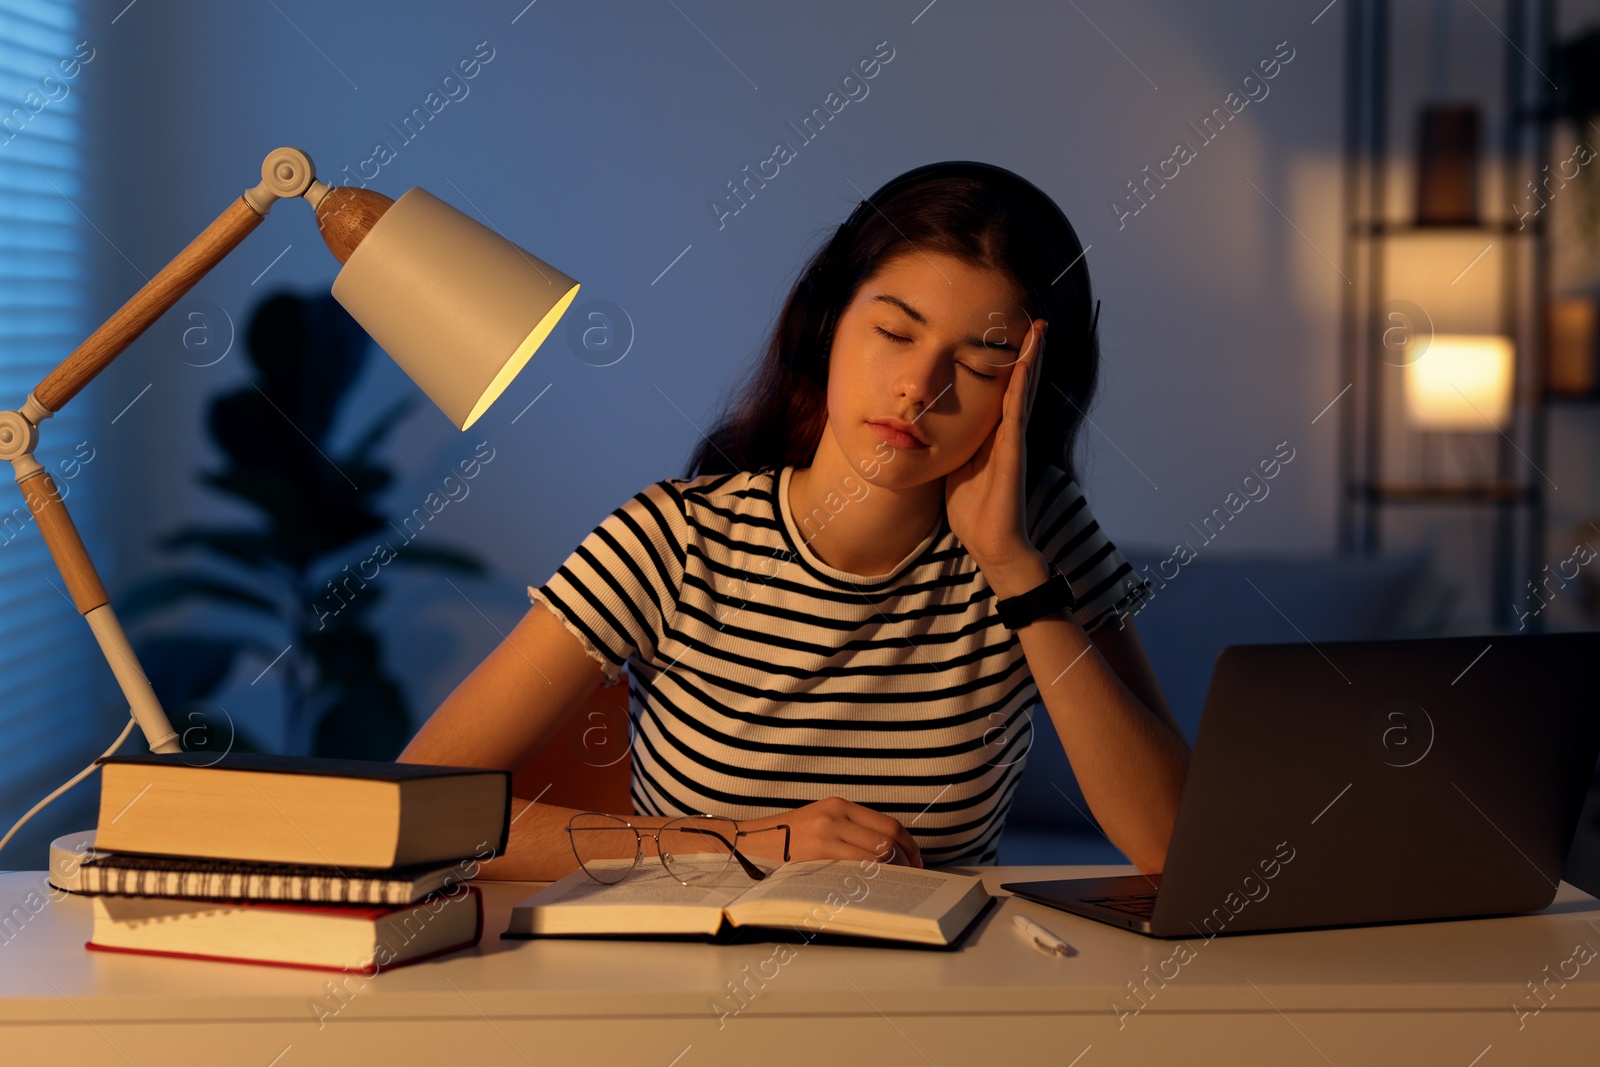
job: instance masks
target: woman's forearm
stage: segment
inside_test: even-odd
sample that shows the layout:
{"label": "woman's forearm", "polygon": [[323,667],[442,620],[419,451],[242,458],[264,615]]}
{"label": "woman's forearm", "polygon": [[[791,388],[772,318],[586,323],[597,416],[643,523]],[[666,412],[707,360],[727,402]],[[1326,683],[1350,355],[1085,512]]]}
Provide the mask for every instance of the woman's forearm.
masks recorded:
{"label": "woman's forearm", "polygon": [[[1187,771],[1189,752],[1187,742],[1138,699],[1106,661],[1082,626],[1063,610],[1041,617],[1017,631],[1030,670],[1087,802],[1107,836],[1144,874],[1162,871]],[[997,597],[1013,596],[1032,588],[1049,576],[1048,566],[1042,556],[1020,562],[1014,570],[987,574]]]}
{"label": "woman's forearm", "polygon": [[[581,810],[514,797],[511,806],[512,814],[507,846],[503,854],[480,863],[478,877],[500,880],[554,881],[579,868],[566,828],[571,817]],[[615,858],[625,858],[633,854],[634,840],[627,834],[606,834],[600,836],[617,839],[606,846],[594,845],[596,851]],[[628,815],[619,815],[637,828],[654,829],[668,821],[666,817]]]}
{"label": "woman's forearm", "polygon": [[[397,758],[401,762],[517,770],[549,744],[580,705],[602,682],[603,670],[554,616],[537,603],[495,650],[464,679],[428,719]],[[480,877],[511,880],[554,880],[578,868],[565,827],[576,810],[513,795],[508,843],[502,854],[479,863]],[[636,827],[654,827],[665,819],[624,815]],[[618,842],[619,856],[631,854]]]}

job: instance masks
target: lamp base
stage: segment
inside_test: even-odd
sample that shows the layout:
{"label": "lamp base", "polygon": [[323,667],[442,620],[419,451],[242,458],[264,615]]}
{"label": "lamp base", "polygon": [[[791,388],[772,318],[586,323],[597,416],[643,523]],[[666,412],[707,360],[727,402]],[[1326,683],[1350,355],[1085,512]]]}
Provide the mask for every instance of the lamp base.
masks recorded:
{"label": "lamp base", "polygon": [[95,830],[84,830],[63,835],[51,841],[48,880],[54,888],[70,892],[81,892],[80,865],[97,854],[94,847],[96,834]]}

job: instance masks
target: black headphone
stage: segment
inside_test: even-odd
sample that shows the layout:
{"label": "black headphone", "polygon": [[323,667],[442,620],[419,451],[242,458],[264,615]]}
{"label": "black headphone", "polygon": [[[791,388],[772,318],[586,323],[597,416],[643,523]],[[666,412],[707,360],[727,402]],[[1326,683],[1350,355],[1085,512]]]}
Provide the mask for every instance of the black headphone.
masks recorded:
{"label": "black headphone", "polygon": [[[797,286],[798,315],[793,317],[792,335],[783,350],[794,371],[810,376],[818,384],[822,383],[839,307],[847,294],[841,291],[847,283],[839,267],[840,251],[849,245],[863,218],[877,209],[876,204],[900,188],[936,177],[970,177],[990,184],[1006,186],[1026,199],[1034,201],[1044,216],[1058,226],[1066,248],[1074,255],[1066,270],[1077,270],[1086,299],[1091,295],[1081,242],[1064,213],[1054,201],[1034,184],[1007,169],[983,162],[954,160],[922,165],[892,179],[858,204],[830,240],[820,261]],[[1096,300],[1086,338],[1092,339],[1097,328],[1099,304]]]}

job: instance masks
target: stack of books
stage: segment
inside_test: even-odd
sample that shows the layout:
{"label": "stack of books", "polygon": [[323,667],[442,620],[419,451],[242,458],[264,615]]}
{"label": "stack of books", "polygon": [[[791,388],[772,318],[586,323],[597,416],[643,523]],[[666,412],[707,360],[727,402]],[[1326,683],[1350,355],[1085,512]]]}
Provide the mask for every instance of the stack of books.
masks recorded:
{"label": "stack of books", "polygon": [[87,948],[341,970],[365,975],[475,945],[483,933],[481,895],[468,881],[481,861],[503,853],[509,829],[510,771],[234,753],[220,764],[200,767],[182,753],[121,756],[101,759],[101,800],[94,855],[78,868],[78,890],[93,897],[94,926]]}

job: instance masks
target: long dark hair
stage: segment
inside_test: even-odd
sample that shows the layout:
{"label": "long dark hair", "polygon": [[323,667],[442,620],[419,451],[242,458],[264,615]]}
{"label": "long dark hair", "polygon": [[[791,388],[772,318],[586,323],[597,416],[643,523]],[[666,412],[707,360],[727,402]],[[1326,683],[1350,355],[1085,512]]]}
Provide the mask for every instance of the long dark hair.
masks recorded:
{"label": "long dark hair", "polygon": [[811,463],[827,421],[826,387],[832,328],[861,285],[890,258],[910,250],[945,253],[980,269],[999,269],[1021,290],[1028,314],[1049,320],[1049,335],[1028,427],[1026,483],[1030,489],[1047,463],[1077,478],[1074,454],[1079,429],[1091,404],[1098,379],[1099,346],[1089,278],[1080,243],[1064,215],[1044,193],[1012,172],[985,164],[954,162],[917,169],[887,183],[810,257],[785,302],[764,353],[733,392],[715,429],[698,445],[687,477]]}

